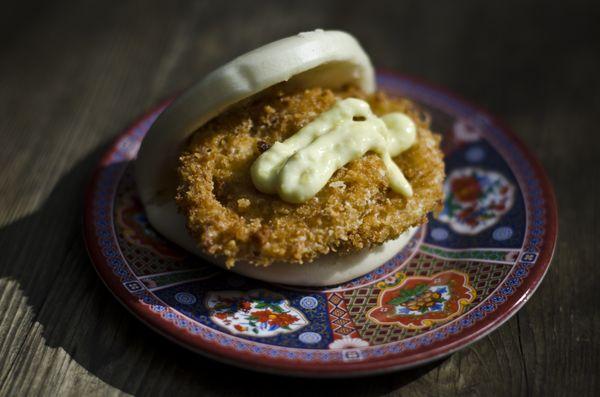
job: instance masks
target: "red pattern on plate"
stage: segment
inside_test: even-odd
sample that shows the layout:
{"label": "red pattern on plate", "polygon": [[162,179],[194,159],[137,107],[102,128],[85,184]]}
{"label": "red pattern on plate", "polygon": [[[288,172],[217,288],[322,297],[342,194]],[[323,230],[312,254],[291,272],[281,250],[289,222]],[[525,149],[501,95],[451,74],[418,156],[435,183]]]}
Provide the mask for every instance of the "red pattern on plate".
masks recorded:
{"label": "red pattern on plate", "polygon": [[379,295],[377,305],[367,313],[367,317],[380,324],[392,324],[407,328],[416,329],[428,327],[438,322],[445,322],[461,314],[464,310],[476,297],[476,291],[469,285],[468,274],[452,270],[436,274],[430,277],[416,276],[405,278],[398,286],[386,289]]}

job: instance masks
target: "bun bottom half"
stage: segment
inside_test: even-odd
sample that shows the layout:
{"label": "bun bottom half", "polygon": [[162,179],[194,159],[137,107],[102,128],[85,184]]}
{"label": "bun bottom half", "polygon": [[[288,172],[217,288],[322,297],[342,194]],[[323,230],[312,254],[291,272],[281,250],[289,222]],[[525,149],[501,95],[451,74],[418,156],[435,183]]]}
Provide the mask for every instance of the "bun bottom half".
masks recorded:
{"label": "bun bottom half", "polygon": [[183,215],[177,212],[175,202],[171,202],[158,206],[151,205],[147,206],[147,215],[154,219],[158,219],[165,226],[161,231],[164,236],[189,252],[209,262],[232,272],[248,277],[268,282],[299,286],[310,286],[314,287],[327,286],[343,283],[368,273],[380,266],[397,254],[410,240],[419,227],[410,228],[395,239],[370,249],[364,249],[355,253],[346,255],[340,255],[333,253],[322,256],[312,262],[299,265],[279,262],[266,267],[256,265],[246,262],[236,262],[235,266],[229,269],[225,265],[225,259],[208,255],[200,249],[187,231]]}
{"label": "bun bottom half", "polygon": [[[419,227],[413,227],[401,234],[398,238],[388,241],[380,246],[369,249],[364,249],[355,253],[346,255],[340,255],[333,253],[322,256],[312,262],[303,264],[275,263],[267,267],[254,265],[246,262],[236,262],[235,266],[227,270],[244,276],[268,282],[297,286],[315,287],[330,286],[346,282],[366,274],[376,269],[395,256],[412,238]],[[221,267],[226,268],[224,262],[212,257],[202,255],[205,259]]]}

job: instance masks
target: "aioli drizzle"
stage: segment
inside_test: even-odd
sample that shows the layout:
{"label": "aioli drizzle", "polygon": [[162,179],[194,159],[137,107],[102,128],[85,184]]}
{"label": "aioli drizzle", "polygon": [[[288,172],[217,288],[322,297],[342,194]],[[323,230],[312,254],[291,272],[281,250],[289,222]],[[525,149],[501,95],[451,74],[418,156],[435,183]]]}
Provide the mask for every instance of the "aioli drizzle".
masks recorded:
{"label": "aioli drizzle", "polygon": [[409,197],[413,194],[412,187],[392,158],[411,147],[416,142],[416,127],[413,121],[403,113],[397,112],[387,114],[380,118],[373,114],[368,103],[356,98],[349,98],[339,101],[330,109],[322,113],[314,120],[285,141],[276,143],[258,157],[251,167],[251,177],[256,188],[262,192],[270,194],[278,194],[285,201],[293,203],[301,203],[315,196],[326,184],[337,169],[371,151],[375,152],[382,158],[392,190]]}

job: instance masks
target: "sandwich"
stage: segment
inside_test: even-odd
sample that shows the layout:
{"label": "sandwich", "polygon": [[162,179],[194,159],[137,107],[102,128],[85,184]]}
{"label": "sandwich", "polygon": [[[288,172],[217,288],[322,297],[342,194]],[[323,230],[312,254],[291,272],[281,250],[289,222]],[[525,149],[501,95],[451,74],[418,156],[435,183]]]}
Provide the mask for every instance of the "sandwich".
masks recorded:
{"label": "sandwich", "polygon": [[135,178],[140,198],[151,225],[168,239],[201,258],[235,273],[265,281],[300,286],[325,286],[339,284],[371,272],[401,251],[430,212],[442,210],[444,167],[439,135],[430,131],[428,116],[410,99],[393,97],[377,89],[374,70],[368,57],[355,38],[345,32],[316,30],[279,40],[242,55],[205,76],[170,104],[154,122],[142,143],[135,164]]}

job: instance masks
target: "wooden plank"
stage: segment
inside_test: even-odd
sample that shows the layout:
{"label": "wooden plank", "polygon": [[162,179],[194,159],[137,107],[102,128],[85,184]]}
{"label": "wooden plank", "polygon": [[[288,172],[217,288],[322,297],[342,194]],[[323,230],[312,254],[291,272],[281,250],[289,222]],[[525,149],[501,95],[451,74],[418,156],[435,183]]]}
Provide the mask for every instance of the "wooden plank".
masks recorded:
{"label": "wooden plank", "polygon": [[[598,36],[598,7],[583,1],[571,2],[568,8],[537,1],[524,3],[517,0],[493,3],[408,1],[396,4],[375,2],[353,5],[347,2],[171,2],[9,2],[0,16],[0,342],[0,395],[284,395],[350,394],[355,395],[598,395],[600,311],[595,306],[600,297],[595,281],[599,234],[598,203],[597,117],[592,117],[600,103],[599,58],[591,39]],[[88,260],[80,233],[83,189],[93,167],[109,141],[134,118],[162,98],[239,53],[279,37],[315,27],[340,27],[356,34],[372,56],[376,65],[400,70],[444,85],[503,116],[540,157],[554,183],[560,208],[560,236],[556,257],[543,285],[523,310],[495,333],[444,360],[413,370],[367,379],[309,381],[251,373],[204,359],[168,342],[144,326],[120,306],[101,283]]]}

